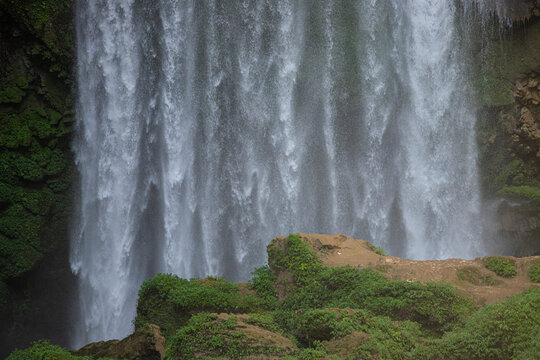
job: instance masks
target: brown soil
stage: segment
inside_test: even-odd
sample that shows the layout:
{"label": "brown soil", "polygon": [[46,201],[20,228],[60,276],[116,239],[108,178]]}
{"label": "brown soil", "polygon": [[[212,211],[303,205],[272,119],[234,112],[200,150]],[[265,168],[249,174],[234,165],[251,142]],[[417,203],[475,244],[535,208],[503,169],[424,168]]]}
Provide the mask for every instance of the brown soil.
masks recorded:
{"label": "brown soil", "polygon": [[[481,258],[470,260],[455,259],[439,260],[417,261],[390,256],[381,256],[372,251],[367,241],[354,239],[341,234],[336,235],[306,234],[300,233],[301,238],[315,250],[325,266],[343,266],[348,265],[359,268],[372,268],[381,272],[388,278],[394,280],[417,281],[440,281],[451,283],[465,296],[470,298],[480,305],[501,301],[506,297],[520,293],[524,290],[534,286],[540,286],[530,281],[528,274],[529,267],[534,263],[540,262],[540,256],[518,258],[514,257],[505,257],[515,260],[517,267],[517,275],[511,278],[503,278],[485,268]],[[472,274],[479,275],[478,279],[461,280],[458,276],[459,269],[473,270]],[[484,279],[492,279],[493,285],[477,285]],[[283,236],[276,239],[285,239]]]}

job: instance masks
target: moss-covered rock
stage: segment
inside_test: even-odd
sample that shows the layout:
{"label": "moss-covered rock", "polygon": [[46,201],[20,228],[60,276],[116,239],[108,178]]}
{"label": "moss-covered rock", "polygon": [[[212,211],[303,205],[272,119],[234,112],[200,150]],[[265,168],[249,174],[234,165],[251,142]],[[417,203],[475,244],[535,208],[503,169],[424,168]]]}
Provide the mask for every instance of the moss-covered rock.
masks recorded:
{"label": "moss-covered rock", "polygon": [[255,312],[261,303],[251,294],[241,293],[239,286],[218,278],[211,278],[189,281],[170,274],[159,274],[143,284],[139,292],[137,307],[137,316],[134,323],[137,329],[147,324],[158,324],[167,338],[171,336],[175,330],[183,326],[190,318],[194,314],[201,311],[212,312],[243,313]]}
{"label": "moss-covered rock", "polygon": [[287,355],[291,355],[296,351],[297,347],[290,339],[261,327],[249,323],[249,315],[238,315],[201,313],[192,317],[185,326],[174,335],[168,345],[167,354],[167,359],[213,359],[217,358],[236,359],[250,358],[255,359],[280,359]]}
{"label": "moss-covered rock", "polygon": [[[58,301],[59,297],[69,299],[70,286],[66,281],[60,295],[41,287],[57,288],[59,282],[72,280],[67,257],[69,244],[67,221],[71,207],[70,185],[73,181],[73,161],[70,149],[70,134],[72,118],[71,99],[73,51],[72,30],[72,1],[0,0],[0,48],[2,52],[0,68],[0,277],[5,291],[0,307],[0,322],[5,325],[0,330],[0,358],[13,346],[26,346],[29,341],[47,335],[46,328],[56,327],[68,319],[66,311]],[[27,326],[31,331],[23,330],[25,322],[34,321],[36,309],[49,301],[53,295],[58,305],[49,308],[41,317],[43,326]],[[59,331],[56,342],[65,342],[65,329],[64,338]]]}

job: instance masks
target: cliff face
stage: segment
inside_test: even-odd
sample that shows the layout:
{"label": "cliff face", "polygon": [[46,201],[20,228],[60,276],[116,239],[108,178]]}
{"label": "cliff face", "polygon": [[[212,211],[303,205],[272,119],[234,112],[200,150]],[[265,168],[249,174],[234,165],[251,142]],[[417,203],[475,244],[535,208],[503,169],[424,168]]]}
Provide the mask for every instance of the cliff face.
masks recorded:
{"label": "cliff face", "polygon": [[[72,108],[72,80],[73,46],[71,1],[0,0],[0,261],[0,321],[3,325],[0,332],[2,350],[26,343],[29,339],[64,333],[67,319],[61,299],[66,299],[72,280],[67,259],[68,251],[68,223],[70,215],[74,166],[70,148],[70,136],[73,119]],[[54,341],[65,342],[60,335]]]}
{"label": "cliff face", "polygon": [[525,254],[538,253],[540,249],[540,21],[537,10],[532,7],[531,17],[525,22],[515,23],[513,27],[504,33],[494,34],[498,40],[490,44],[487,50],[479,56],[481,83],[480,97],[483,103],[478,122],[478,137],[480,153],[480,165],[485,198],[492,199],[496,207],[496,218],[499,236],[511,243],[512,252],[516,254]]}

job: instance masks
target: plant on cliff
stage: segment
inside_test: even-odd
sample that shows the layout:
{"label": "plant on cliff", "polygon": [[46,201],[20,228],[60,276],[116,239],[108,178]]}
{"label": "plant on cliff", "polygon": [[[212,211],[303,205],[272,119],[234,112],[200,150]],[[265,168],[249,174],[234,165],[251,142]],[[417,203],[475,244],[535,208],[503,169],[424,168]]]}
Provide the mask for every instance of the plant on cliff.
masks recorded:
{"label": "plant on cliff", "polygon": [[[291,352],[291,348],[278,347],[272,340],[264,338],[258,338],[248,334],[239,326],[237,317],[231,316],[226,316],[222,317],[215,314],[199,313],[191,318],[184,327],[177,331],[168,344],[167,353],[167,359],[193,359],[197,358],[212,359],[218,358],[237,359],[248,357],[252,358],[265,357],[265,355],[271,355],[275,356],[284,355]],[[289,344],[294,345],[289,341],[287,340]],[[262,331],[262,335],[267,334]]]}
{"label": "plant on cliff", "polygon": [[262,298],[268,308],[273,308],[276,306],[277,298],[277,294],[273,286],[274,282],[277,280],[275,275],[268,266],[263,266],[255,269],[252,273],[253,276],[250,281],[250,287],[257,292],[257,295]]}
{"label": "plant on cliff", "polygon": [[497,256],[491,256],[483,259],[483,262],[486,268],[494,272],[498,275],[504,277],[511,277],[515,276],[517,272],[516,265],[514,260]]}
{"label": "plant on cliff", "polygon": [[244,313],[255,312],[262,303],[251,295],[240,294],[238,285],[216,278],[189,281],[170,274],[159,274],[144,283],[139,291],[137,307],[137,314],[134,327],[139,328],[146,324],[158,324],[162,329],[165,337],[170,336],[177,329],[185,325],[191,316],[198,312],[215,312]]}
{"label": "plant on cliff", "polygon": [[540,288],[534,288],[521,294],[513,296],[499,303],[489,304],[472,315],[467,321],[464,326],[446,334],[440,340],[436,340],[418,349],[417,359],[458,360],[474,359],[483,360],[534,359],[540,352]]}
{"label": "plant on cliff", "polygon": [[537,263],[530,266],[528,273],[529,277],[532,282],[540,283],[540,263]]}
{"label": "plant on cliff", "polygon": [[32,346],[23,350],[14,350],[6,360],[94,360],[90,357],[84,356],[84,357],[72,355],[68,350],[57,345],[52,345],[48,340],[40,340],[32,343]]}

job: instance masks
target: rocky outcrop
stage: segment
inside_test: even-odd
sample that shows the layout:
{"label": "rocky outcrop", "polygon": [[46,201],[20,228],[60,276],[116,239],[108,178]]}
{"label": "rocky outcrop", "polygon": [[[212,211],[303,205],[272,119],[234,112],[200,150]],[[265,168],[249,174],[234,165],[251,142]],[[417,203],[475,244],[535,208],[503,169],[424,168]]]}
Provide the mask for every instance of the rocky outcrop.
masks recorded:
{"label": "rocky outcrop", "polygon": [[150,324],[121,340],[116,340],[102,341],[89,344],[78,350],[72,352],[73,355],[80,356],[90,356],[95,359],[102,358],[106,358],[130,360],[160,360],[164,358],[166,350],[166,343],[165,339],[161,334],[159,326]]}
{"label": "rocky outcrop", "polygon": [[[300,233],[301,238],[315,253],[322,261],[323,266],[344,266],[348,265],[357,268],[371,268],[382,273],[390,280],[418,281],[422,282],[433,281],[440,281],[452,284],[466,296],[480,305],[500,301],[512,295],[518,294],[532,286],[537,286],[529,278],[528,273],[530,266],[540,261],[540,256],[524,257],[525,258],[505,257],[516,263],[517,274],[510,278],[504,278],[487,269],[483,262],[484,257],[473,260],[453,259],[441,260],[417,261],[382,255],[374,251],[374,247],[367,241],[354,239],[343,235],[304,234]],[[277,267],[272,267],[277,275],[277,290],[284,299],[294,287],[291,275]],[[276,237],[269,246],[269,264],[275,263],[274,255],[287,253],[286,237]],[[281,250],[276,252],[276,248]]]}
{"label": "rocky outcrop", "polygon": [[537,1],[512,2],[516,6],[526,7],[529,14],[525,21],[504,30],[497,28],[498,33],[493,35],[494,41],[479,53],[478,61],[482,68],[478,72],[481,76],[480,98],[483,105],[479,113],[477,127],[480,166],[484,197],[491,208],[493,219],[488,237],[497,238],[497,242],[510,253],[518,255],[535,254],[540,253],[540,43],[540,21],[538,16],[539,8]]}

